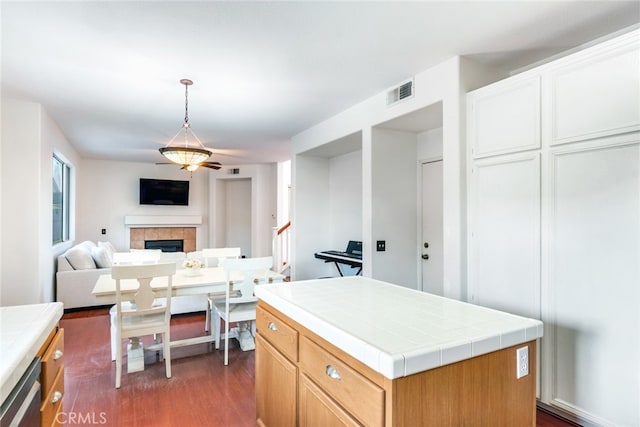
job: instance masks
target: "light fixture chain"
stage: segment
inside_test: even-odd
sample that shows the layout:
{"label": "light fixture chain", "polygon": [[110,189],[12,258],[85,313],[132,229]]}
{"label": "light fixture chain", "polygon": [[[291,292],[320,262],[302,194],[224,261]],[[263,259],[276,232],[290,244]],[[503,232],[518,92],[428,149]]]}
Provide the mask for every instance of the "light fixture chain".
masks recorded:
{"label": "light fixture chain", "polygon": [[188,124],[189,117],[188,116],[188,84],[185,84],[185,124]]}

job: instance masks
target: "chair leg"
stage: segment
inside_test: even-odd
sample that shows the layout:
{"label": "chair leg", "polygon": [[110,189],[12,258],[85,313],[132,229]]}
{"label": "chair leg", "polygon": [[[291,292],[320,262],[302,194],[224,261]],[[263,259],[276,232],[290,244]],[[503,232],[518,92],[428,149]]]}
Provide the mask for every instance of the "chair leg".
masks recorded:
{"label": "chair leg", "polygon": [[209,298],[207,304],[207,309],[205,315],[205,332],[209,332],[209,324],[211,320],[212,322],[212,317],[211,312],[213,308],[212,306],[212,302]]}
{"label": "chair leg", "polygon": [[229,323],[228,319],[229,318],[225,319],[225,348],[224,361],[224,365],[228,365],[228,352],[229,346],[228,348],[229,336]]}
{"label": "chair leg", "polygon": [[117,345],[116,352],[116,370],[115,387],[120,389],[121,384],[122,362],[122,342],[120,333],[116,332],[116,341]]}
{"label": "chair leg", "polygon": [[218,314],[217,312],[213,313],[212,314],[212,322],[214,322],[212,325],[212,329],[214,333],[215,349],[218,350],[220,346],[220,338],[221,334],[220,325],[221,319]]}
{"label": "chair leg", "polygon": [[168,329],[163,333],[164,349],[164,354],[166,374],[166,378],[171,378],[172,374],[171,369],[171,364],[170,333]]}

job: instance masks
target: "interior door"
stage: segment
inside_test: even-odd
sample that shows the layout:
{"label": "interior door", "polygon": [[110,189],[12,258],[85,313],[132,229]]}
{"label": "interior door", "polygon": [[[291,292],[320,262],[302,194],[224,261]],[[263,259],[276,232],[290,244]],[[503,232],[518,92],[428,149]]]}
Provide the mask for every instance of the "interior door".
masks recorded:
{"label": "interior door", "polygon": [[443,296],[443,211],[442,160],[423,163],[421,168],[422,182],[422,239],[420,245],[421,249],[422,283],[422,291]]}

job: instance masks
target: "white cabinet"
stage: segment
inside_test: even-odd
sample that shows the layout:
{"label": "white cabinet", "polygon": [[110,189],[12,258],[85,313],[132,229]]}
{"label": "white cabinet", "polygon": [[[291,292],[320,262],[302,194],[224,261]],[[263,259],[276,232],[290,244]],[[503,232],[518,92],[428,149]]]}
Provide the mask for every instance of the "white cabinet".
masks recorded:
{"label": "white cabinet", "polygon": [[470,299],[473,303],[536,319],[540,319],[540,154],[536,152],[485,159],[474,163],[471,173],[471,208],[470,219],[472,223],[470,266]]}
{"label": "white cabinet", "polygon": [[469,141],[474,158],[540,148],[540,80],[539,75],[522,79],[518,78],[488,89],[479,89],[469,96],[468,102],[470,137]]}
{"label": "white cabinet", "polygon": [[[546,326],[541,348],[540,401],[585,419],[603,425],[640,426],[640,302],[640,30],[634,31],[468,94],[469,265],[468,270],[469,299],[475,303],[542,319]],[[536,130],[531,128],[536,103],[541,108]],[[507,111],[511,105],[518,113],[515,117]],[[539,81],[539,94],[532,88]]]}
{"label": "white cabinet", "polygon": [[548,110],[550,123],[550,144],[558,144],[640,130],[640,51],[638,37],[627,37],[624,42],[606,52],[598,52],[593,55],[587,55],[581,60],[568,64],[550,72],[548,85],[550,102]]}
{"label": "white cabinet", "polygon": [[551,364],[549,397],[555,405],[592,418],[598,423],[625,426],[639,425],[638,404],[640,397],[640,309],[640,135],[630,138],[621,138],[617,141],[602,140],[595,143],[572,145],[550,153],[552,178],[549,189],[551,238],[549,244],[549,281],[546,287],[548,295],[545,317],[552,322],[545,327],[545,335],[555,344],[547,359]]}

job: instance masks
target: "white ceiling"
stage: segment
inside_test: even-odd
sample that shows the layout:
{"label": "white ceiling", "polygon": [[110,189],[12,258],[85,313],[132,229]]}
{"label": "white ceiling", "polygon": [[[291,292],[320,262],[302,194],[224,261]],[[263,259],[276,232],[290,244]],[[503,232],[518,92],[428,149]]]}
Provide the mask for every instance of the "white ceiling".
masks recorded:
{"label": "white ceiling", "polygon": [[640,2],[606,1],[497,1],[354,2],[268,1],[126,2],[107,1],[0,2],[2,83],[3,96],[17,96],[41,102],[82,157],[149,162],[163,161],[157,149],[165,145],[179,130],[184,116],[184,88],[178,80],[189,77],[195,84],[189,88],[189,122],[201,141],[221,155],[214,159],[229,164],[281,161],[290,158],[289,137],[457,54],[504,69],[516,69],[602,36],[640,22]]}

